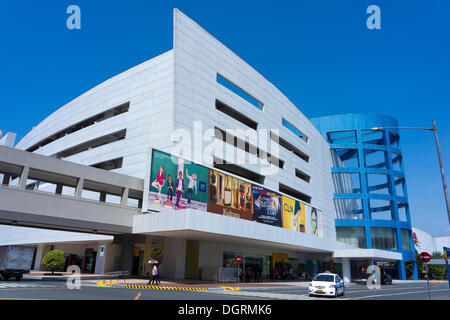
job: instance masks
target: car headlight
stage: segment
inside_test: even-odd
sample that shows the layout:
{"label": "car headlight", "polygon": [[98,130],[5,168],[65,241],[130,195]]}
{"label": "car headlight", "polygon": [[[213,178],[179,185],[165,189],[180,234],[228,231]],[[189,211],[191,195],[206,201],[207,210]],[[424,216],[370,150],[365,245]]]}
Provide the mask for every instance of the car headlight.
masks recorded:
{"label": "car headlight", "polygon": [[309,287],[314,287],[312,283],[309,283]]}
{"label": "car headlight", "polygon": [[330,288],[334,288],[335,286],[336,285],[332,284],[328,287]]}

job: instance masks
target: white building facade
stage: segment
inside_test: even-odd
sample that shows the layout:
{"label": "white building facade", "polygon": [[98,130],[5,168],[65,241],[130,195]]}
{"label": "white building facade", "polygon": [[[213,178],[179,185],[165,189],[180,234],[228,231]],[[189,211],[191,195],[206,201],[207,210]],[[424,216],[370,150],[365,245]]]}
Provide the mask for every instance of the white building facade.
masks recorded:
{"label": "white building facade", "polygon": [[[361,252],[365,251],[336,241],[335,221],[336,215],[333,200],[332,161],[328,142],[301,111],[272,84],[248,64],[187,16],[174,9],[173,49],[107,80],[60,108],[40,123],[17,143],[16,148],[144,179],[146,193],[139,204],[143,213],[134,217],[133,233],[113,236],[92,235],[6,226],[0,229],[0,244],[23,244],[36,246],[35,270],[42,268],[39,262],[46,250],[61,248],[75,260],[80,260],[84,271],[100,273],[116,270],[127,270],[137,276],[146,276],[150,268],[146,261],[153,258],[162,260],[161,268],[163,277],[219,280],[224,269],[236,267],[235,258],[239,255],[243,257],[244,279],[250,281],[263,279],[301,279],[321,271],[336,269],[349,280],[349,259],[353,257],[394,261],[402,259],[393,252]],[[277,226],[209,211],[209,198],[204,201],[205,210],[187,206],[181,210],[163,206],[149,196],[152,190],[152,168],[155,151],[175,156],[184,162],[194,164],[252,186],[252,191],[266,189],[278,197],[280,220],[286,197],[298,204],[303,218],[302,228],[293,231],[281,223]],[[220,142],[223,149],[209,158],[205,150],[215,142]],[[221,140],[220,132],[231,131],[237,135],[227,142]],[[208,197],[210,192],[208,181],[196,187]],[[247,133],[241,146],[237,129]],[[99,264],[100,246],[105,248],[105,258]],[[268,153],[269,163],[263,160]]]}

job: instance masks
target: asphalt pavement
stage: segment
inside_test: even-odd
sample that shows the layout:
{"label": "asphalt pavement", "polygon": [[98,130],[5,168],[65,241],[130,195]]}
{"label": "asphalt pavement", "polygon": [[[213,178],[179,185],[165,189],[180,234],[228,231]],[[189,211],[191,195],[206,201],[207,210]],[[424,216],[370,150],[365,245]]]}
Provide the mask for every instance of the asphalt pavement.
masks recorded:
{"label": "asphalt pavement", "polygon": [[[53,281],[29,280],[20,282],[10,281],[0,281],[0,300],[248,300],[321,300],[325,301],[338,300],[429,300],[429,295],[426,282],[400,283],[381,287],[381,289],[369,289],[363,285],[352,284],[346,287],[345,296],[336,298],[322,297],[309,297],[305,284],[300,286],[260,287],[240,288],[235,285],[228,287],[219,287],[196,291],[189,288],[161,287],[146,287],[128,288],[121,284],[104,284],[100,285],[95,282],[82,281],[80,289],[68,289],[65,281]],[[430,282],[430,295],[432,300],[450,300],[450,289],[448,283],[436,283]]]}

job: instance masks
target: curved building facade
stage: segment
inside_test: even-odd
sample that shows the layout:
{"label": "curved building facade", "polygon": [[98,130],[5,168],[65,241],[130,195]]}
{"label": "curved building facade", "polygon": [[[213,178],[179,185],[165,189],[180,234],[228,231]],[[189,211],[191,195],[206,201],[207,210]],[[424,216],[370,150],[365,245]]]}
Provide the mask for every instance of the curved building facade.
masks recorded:
{"label": "curved building facade", "polygon": [[[417,274],[412,233],[410,212],[409,208],[402,154],[399,142],[400,136],[397,129],[398,125],[396,119],[388,116],[375,114],[342,114],[311,119],[329,144],[333,161],[333,165],[331,169],[334,187],[334,202],[336,210],[336,240],[354,245],[362,249],[377,249],[400,252],[403,258],[396,266],[399,279],[405,279],[410,276],[417,280]],[[352,266],[352,273],[358,272],[358,266]],[[404,264],[411,264],[408,268]]]}
{"label": "curved building facade", "polygon": [[[133,234],[116,236],[105,250],[114,256],[97,271],[128,270],[141,275],[148,271],[141,261],[148,261],[153,251],[164,255],[163,276],[175,278],[215,278],[219,269],[235,265],[234,257],[241,255],[246,265],[268,277],[277,264],[289,265],[298,277],[307,270],[312,274],[332,268],[334,248],[355,248],[354,244],[336,243],[335,221],[336,215],[333,199],[333,182],[330,170],[333,162],[327,141],[306,116],[278,89],[253,68],[187,16],[174,9],[173,49],[107,80],[58,109],[35,127],[18,143],[15,148],[144,179],[146,192],[142,202],[142,213],[134,217]],[[175,190],[169,195],[167,190],[169,174],[174,182],[181,172],[185,185],[178,202]],[[158,161],[166,157],[178,160],[174,163]],[[87,200],[99,196],[85,191]],[[103,197],[102,201],[114,202],[114,198]],[[216,150],[213,156],[204,150]],[[34,187],[46,186],[38,183]],[[339,257],[333,263],[339,264]]]}

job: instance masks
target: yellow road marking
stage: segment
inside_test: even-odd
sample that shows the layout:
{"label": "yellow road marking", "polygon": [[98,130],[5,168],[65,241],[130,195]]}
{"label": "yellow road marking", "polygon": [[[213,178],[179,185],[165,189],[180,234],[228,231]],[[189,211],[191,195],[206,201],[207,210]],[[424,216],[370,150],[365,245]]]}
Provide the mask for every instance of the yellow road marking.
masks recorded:
{"label": "yellow road marking", "polygon": [[225,292],[226,291],[239,291],[242,289],[239,287],[233,287],[221,286],[218,288],[223,288]]}
{"label": "yellow road marking", "polygon": [[[142,289],[162,290],[167,291],[207,291],[208,289],[209,288],[193,287],[175,287],[159,286],[139,285],[133,285],[128,284],[124,286],[127,288]],[[240,290],[240,288],[226,287],[230,290]]]}

